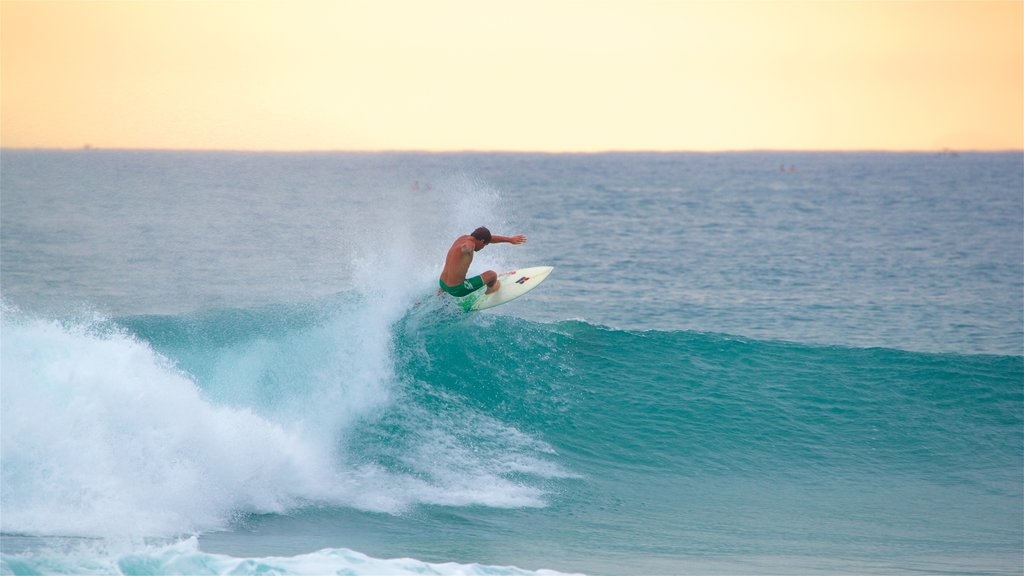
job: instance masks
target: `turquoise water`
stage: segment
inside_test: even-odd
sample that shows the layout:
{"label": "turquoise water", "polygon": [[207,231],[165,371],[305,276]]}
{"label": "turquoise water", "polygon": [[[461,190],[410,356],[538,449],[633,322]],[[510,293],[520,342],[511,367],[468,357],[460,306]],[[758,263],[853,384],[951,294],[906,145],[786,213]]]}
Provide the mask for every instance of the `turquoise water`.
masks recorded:
{"label": "turquoise water", "polygon": [[[1023,188],[1021,154],[660,154],[548,155],[250,154],[3,151],[2,160],[2,515],[3,573],[518,573],[549,570],[594,574],[1021,573],[1024,544],[1024,361],[1022,338]],[[466,314],[433,291],[444,251],[457,234],[481,224],[530,237],[525,246],[493,246],[479,253],[473,269],[555,265],[553,276],[530,295],[489,312]]]}

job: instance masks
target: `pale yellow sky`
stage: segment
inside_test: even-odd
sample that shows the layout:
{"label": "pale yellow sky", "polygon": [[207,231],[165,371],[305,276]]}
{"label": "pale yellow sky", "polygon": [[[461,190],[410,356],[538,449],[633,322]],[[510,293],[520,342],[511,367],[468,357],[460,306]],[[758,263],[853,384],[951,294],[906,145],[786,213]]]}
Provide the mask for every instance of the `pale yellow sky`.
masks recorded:
{"label": "pale yellow sky", "polygon": [[277,150],[516,150],[545,151],[662,150],[847,150],[1024,149],[1024,2],[839,2],[717,2],[622,0],[201,1],[48,2],[3,0],[0,4],[0,140],[3,147],[63,147]]}

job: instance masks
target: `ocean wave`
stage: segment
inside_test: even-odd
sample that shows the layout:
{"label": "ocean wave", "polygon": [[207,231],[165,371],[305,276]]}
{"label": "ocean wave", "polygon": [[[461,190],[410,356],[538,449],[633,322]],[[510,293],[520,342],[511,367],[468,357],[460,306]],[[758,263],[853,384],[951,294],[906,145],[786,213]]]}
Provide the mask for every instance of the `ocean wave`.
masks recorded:
{"label": "ocean wave", "polygon": [[[566,516],[593,545],[643,547],[653,533],[665,547],[711,522],[770,531],[772,522],[749,518],[748,510],[791,510],[824,514],[805,502],[808,491],[845,510],[885,510],[905,520],[957,499],[958,509],[912,521],[971,526],[980,543],[1014,534],[1021,481],[1024,357],[922,353],[886,349],[815,346],[687,331],[623,330],[577,321],[538,323],[502,314],[464,313],[429,295],[400,305],[358,294],[341,294],[320,301],[250,309],[205,310],[185,315],[60,319],[34,317],[4,307],[2,321],[2,533],[37,538],[53,535],[135,539],[242,530],[257,517],[288,518],[303,530],[320,530],[321,515],[401,525],[438,526],[454,507],[481,526],[524,515],[553,523],[546,530],[562,531]],[[103,554],[65,565],[49,551],[22,559],[4,555],[10,570],[65,570],[64,566],[130,566],[136,560],[156,567],[210,564],[210,573],[278,565],[275,560],[147,550],[137,554]],[[345,562],[348,553],[319,552],[280,569],[299,572],[320,562]],[[844,515],[831,530],[860,533]],[[695,516],[710,500],[712,518]]]}
{"label": "ocean wave", "polygon": [[308,506],[341,506],[395,514],[419,504],[527,507],[545,506],[544,490],[537,481],[569,474],[550,458],[551,447],[499,420],[471,409],[437,414],[415,401],[406,377],[395,372],[390,333],[375,320],[335,302],[330,313],[308,314],[308,310],[212,311],[190,316],[60,320],[35,317],[4,307],[2,352],[3,414],[2,445],[3,533],[11,534],[94,536],[168,536],[228,528],[240,513],[282,513]]}

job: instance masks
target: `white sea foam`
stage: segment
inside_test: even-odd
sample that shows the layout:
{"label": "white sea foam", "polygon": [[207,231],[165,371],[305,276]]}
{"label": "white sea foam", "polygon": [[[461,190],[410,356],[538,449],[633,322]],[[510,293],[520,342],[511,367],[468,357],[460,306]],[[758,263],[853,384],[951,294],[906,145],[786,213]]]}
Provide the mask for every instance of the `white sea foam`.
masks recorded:
{"label": "white sea foam", "polygon": [[411,558],[378,559],[345,548],[330,548],[311,553],[288,557],[241,558],[202,552],[195,537],[174,544],[162,546],[129,546],[127,550],[118,550],[117,545],[106,542],[82,544],[69,551],[44,555],[4,554],[0,566],[0,574],[32,573],[94,575],[150,574],[154,576],[187,574],[192,575],[225,575],[238,576],[262,574],[336,574],[386,576],[397,576],[431,574],[438,576],[525,576],[530,574],[553,576],[561,573],[544,569],[534,571],[508,566],[449,563],[430,563]]}
{"label": "white sea foam", "polygon": [[121,333],[97,333],[86,326],[66,326],[53,320],[15,319],[6,311],[3,318],[2,379],[3,532],[40,534],[106,535],[127,533],[164,535],[220,527],[235,509],[279,511],[294,505],[301,496],[320,492],[328,477],[324,454],[293,433],[246,410],[215,406],[204,400],[194,382],[144,343]]}

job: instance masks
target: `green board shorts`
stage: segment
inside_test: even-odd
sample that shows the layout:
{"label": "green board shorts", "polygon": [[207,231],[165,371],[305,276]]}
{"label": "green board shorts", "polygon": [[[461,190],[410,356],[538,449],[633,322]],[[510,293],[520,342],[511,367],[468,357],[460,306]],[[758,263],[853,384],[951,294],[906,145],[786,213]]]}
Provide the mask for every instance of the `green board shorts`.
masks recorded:
{"label": "green board shorts", "polygon": [[475,291],[484,286],[484,282],[481,275],[480,275],[467,279],[462,283],[455,286],[449,286],[439,279],[440,287],[446,292],[456,297],[463,297]]}

